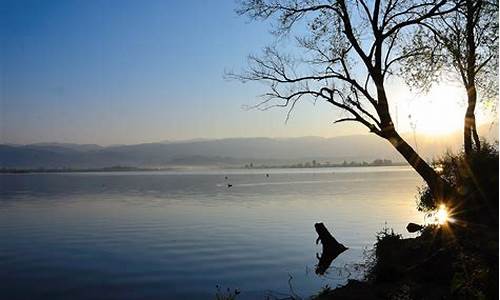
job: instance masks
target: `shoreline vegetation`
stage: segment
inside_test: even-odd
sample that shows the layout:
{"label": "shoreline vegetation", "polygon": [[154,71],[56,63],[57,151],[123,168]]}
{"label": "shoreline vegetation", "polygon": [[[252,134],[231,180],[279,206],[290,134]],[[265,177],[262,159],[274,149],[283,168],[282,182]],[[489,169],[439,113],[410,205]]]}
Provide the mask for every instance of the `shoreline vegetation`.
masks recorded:
{"label": "shoreline vegetation", "polygon": [[427,186],[419,190],[417,209],[436,219],[437,223],[422,226],[410,223],[406,226],[409,233],[419,231],[418,237],[406,238],[390,229],[385,228],[377,234],[377,240],[366,263],[364,280],[348,280],[347,284],[333,289],[322,289],[313,299],[317,300],[344,299],[498,299],[499,261],[498,178],[499,159],[498,154],[498,143],[491,145],[484,142],[481,148],[467,155],[463,152],[457,154],[447,153],[437,160],[433,162],[432,166],[440,166],[440,174],[454,188],[462,192],[462,197],[453,199],[434,199]]}
{"label": "shoreline vegetation", "polygon": [[[42,167],[38,168],[0,168],[0,174],[14,174],[37,173],[66,173],[97,172],[134,172],[169,171],[173,171],[193,169],[193,166],[158,167],[144,167],[122,166],[110,166],[112,167],[94,168],[46,168]],[[220,169],[255,169],[306,168],[320,168],[343,167],[370,167],[393,166],[405,166],[409,164],[402,162],[392,162],[391,160],[383,159],[376,159],[371,162],[361,161],[363,162],[351,161],[349,162],[345,161],[341,163],[319,162],[315,160],[292,164],[276,165],[256,164],[250,163],[243,166],[221,166]]]}
{"label": "shoreline vegetation", "polygon": [[345,160],[341,163],[319,162],[315,160],[293,164],[277,165],[264,165],[266,164],[258,165],[254,165],[253,163],[247,164],[243,167],[246,169],[261,169],[284,168],[317,168],[340,167],[363,167],[386,166],[406,166],[409,164],[405,162],[393,162],[387,159],[376,159],[371,162],[361,161],[363,162],[353,161],[348,162]]}

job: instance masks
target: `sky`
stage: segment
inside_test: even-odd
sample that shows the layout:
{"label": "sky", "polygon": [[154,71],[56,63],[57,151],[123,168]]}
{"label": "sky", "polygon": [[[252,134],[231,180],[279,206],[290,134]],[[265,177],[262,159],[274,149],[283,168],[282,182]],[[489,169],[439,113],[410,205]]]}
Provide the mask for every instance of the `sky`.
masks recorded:
{"label": "sky", "polygon": [[[248,55],[257,53],[274,40],[268,23],[253,22],[235,13],[236,1],[169,1],[149,0],[145,2],[122,0],[97,1],[55,0],[47,1],[1,0],[0,6],[0,143],[70,142],[74,143],[125,144],[201,138],[256,137],[332,136],[368,133],[364,127],[352,124],[332,124],[342,114],[326,103],[301,102],[286,123],[286,109],[246,110],[245,106],[257,103],[266,86],[255,83],[242,83],[225,79],[224,73],[231,70],[238,71],[245,67]],[[432,131],[439,127],[438,123],[449,122],[446,128],[460,128],[464,107],[451,94],[461,95],[461,87],[447,87],[424,97],[410,93],[402,83],[394,81],[389,92],[398,100],[392,108],[401,131],[413,130]],[[431,109],[434,98],[440,98],[440,109]],[[443,109],[449,112],[445,121],[441,118]]]}

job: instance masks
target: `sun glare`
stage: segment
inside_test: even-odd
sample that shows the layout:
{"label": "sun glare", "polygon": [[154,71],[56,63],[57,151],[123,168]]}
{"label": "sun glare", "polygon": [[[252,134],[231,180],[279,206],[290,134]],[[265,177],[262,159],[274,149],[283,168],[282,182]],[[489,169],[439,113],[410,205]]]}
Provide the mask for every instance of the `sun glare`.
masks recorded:
{"label": "sun glare", "polygon": [[448,134],[461,129],[463,126],[463,121],[464,109],[463,105],[464,93],[460,87],[450,86],[439,86],[434,88],[426,95],[412,100],[409,107],[408,121],[414,132],[429,135],[441,135]]}
{"label": "sun glare", "polygon": [[450,223],[455,223],[456,221],[457,220],[453,218],[453,210],[448,207],[443,203],[439,204],[436,210],[435,210],[424,218],[424,223],[427,225],[437,225],[441,226],[446,225]]}
{"label": "sun glare", "polygon": [[439,207],[438,211],[436,213],[436,221],[439,225],[443,225],[449,221],[449,214],[447,209],[445,205],[443,204],[442,203]]}

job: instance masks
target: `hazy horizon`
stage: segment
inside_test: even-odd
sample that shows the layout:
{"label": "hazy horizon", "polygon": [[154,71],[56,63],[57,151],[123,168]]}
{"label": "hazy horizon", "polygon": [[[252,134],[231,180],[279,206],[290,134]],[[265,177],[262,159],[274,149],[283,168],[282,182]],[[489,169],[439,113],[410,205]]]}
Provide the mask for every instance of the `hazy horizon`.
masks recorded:
{"label": "hazy horizon", "polygon": [[[177,139],[172,139],[152,140],[133,143],[121,143],[107,144],[91,142],[85,143],[74,141],[61,141],[55,140],[39,141],[28,143],[16,143],[4,142],[0,139],[0,144],[9,145],[7,144],[16,145],[47,144],[77,144],[81,145],[90,144],[106,147],[120,145],[133,145],[157,143],[178,143],[202,141],[211,141],[237,139],[264,139],[285,140],[309,138],[318,138],[327,139],[358,136],[374,136],[372,133],[362,132],[363,131],[350,134],[342,134],[330,136],[309,135],[291,136],[239,136],[217,137],[208,138],[206,137],[197,137]],[[479,131],[480,136],[494,142],[491,138],[493,136],[498,136],[498,122],[493,123],[484,123],[479,125],[480,133]],[[419,132],[415,132],[418,138],[435,139],[444,138],[445,140],[452,139],[452,137],[463,134],[461,130],[454,130],[456,131],[446,133],[430,134]],[[413,132],[408,131],[399,133],[403,136],[409,136],[413,135]]]}
{"label": "hazy horizon", "polygon": [[[178,141],[157,141],[150,143],[104,145],[63,143],[38,143],[25,145],[13,144],[0,145],[0,167],[7,168],[105,168],[115,166],[158,168],[189,166],[187,167],[200,166],[206,167],[243,166],[251,162],[262,165],[287,165],[314,160],[322,162],[363,161],[370,162],[377,159],[389,159],[395,162],[401,162],[405,159],[386,141],[372,134],[339,136],[328,138],[313,136],[274,138],[267,137],[208,139],[194,139]],[[459,130],[455,132],[441,136],[409,133],[403,136],[423,158],[430,161],[447,151],[460,152],[463,135]],[[491,142],[498,140],[498,126],[482,126],[478,128],[481,135]]]}

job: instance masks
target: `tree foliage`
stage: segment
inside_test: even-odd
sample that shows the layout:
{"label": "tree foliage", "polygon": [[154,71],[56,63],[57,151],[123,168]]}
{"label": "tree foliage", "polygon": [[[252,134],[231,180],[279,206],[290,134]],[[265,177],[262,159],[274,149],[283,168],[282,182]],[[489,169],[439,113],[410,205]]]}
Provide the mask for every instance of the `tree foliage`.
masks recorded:
{"label": "tree foliage", "polygon": [[266,47],[260,56],[250,55],[249,60],[249,68],[240,74],[229,74],[233,77],[242,80],[262,81],[269,85],[270,91],[263,95],[263,101],[257,106],[264,109],[277,106],[293,108],[298,101],[305,98],[325,100],[343,111],[346,116],[335,122],[354,121],[363,124],[372,132],[382,136],[384,130],[393,128],[385,88],[386,79],[398,69],[399,63],[408,58],[419,54],[420,48],[411,53],[399,51],[405,35],[415,30],[415,26],[432,17],[443,15],[455,9],[455,4],[444,1],[375,1],[372,9],[365,0],[351,1],[300,1],[296,0],[280,1],[248,0],[241,3],[238,12],[253,19],[268,19],[276,15],[273,33],[279,37],[292,34],[296,42],[293,54],[281,53],[276,46]]}
{"label": "tree foliage", "polygon": [[421,49],[419,55],[413,55],[404,61],[400,72],[410,86],[426,91],[442,79],[449,77],[442,74],[452,75],[450,79],[461,82],[467,95],[467,107],[464,120],[464,147],[466,155],[472,153],[472,139],[474,139],[476,150],[480,150],[480,140],[477,133],[475,111],[478,94],[481,101],[494,110],[497,104],[498,88],[498,3],[485,0],[455,0],[458,9],[450,13],[425,20],[414,33],[409,43],[403,48],[403,52],[410,53],[416,48]]}
{"label": "tree foliage", "polygon": [[333,1],[318,0],[243,0],[237,12],[254,20],[272,20],[274,25],[274,33],[278,38],[293,37],[296,43],[289,53],[282,53],[277,46],[266,47],[260,56],[250,56],[248,69],[239,74],[228,74],[232,77],[244,81],[258,81],[266,83],[269,87],[262,100],[256,107],[264,109],[277,106],[289,107],[289,113],[299,100],[303,99],[322,100],[328,102],[345,114],[335,122],[356,122],[363,125],[371,132],[389,141],[405,158],[425,180],[433,191],[440,192],[446,185],[433,170],[396,131],[392,120],[386,86],[387,78],[396,73],[402,61],[420,54],[421,49],[416,48],[412,51],[401,52],[405,38],[411,35],[426,20],[447,14],[457,9],[457,4],[453,1],[441,0],[381,0],[369,1],[361,0],[351,1],[339,0]]}
{"label": "tree foliage", "polygon": [[[467,18],[468,10],[464,1],[455,0],[459,8],[451,13],[428,19],[421,24],[408,41],[408,44],[403,46],[403,52],[411,52],[416,47],[420,49],[420,55],[413,55],[403,62],[400,73],[406,80],[409,85],[419,90],[426,91],[444,79],[457,80],[465,85],[471,85],[467,76],[467,70],[472,49],[468,49],[466,42],[467,35]],[[474,43],[475,53],[473,70],[478,88],[484,99],[488,100],[498,95],[498,3],[484,0],[472,1],[473,6],[472,11],[473,17],[472,24],[475,34]]]}

